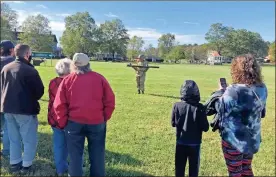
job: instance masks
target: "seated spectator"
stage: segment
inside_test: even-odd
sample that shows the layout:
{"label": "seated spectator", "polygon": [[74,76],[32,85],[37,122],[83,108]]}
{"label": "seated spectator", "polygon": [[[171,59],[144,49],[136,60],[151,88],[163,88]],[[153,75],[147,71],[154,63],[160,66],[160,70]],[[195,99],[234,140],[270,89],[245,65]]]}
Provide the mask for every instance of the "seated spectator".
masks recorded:
{"label": "seated spectator", "polygon": [[[7,40],[3,40],[0,45],[1,49],[1,65],[0,63],[1,71],[3,67],[8,64],[15,60],[14,53],[14,45],[11,41]],[[5,156],[4,157],[9,155],[10,149],[9,139],[7,129],[7,124],[4,118],[4,113],[1,112],[0,114],[1,118],[1,133],[3,145],[3,148],[1,152],[1,156]],[[0,99],[1,97],[1,91],[0,93]]]}
{"label": "seated spectator", "polygon": [[82,176],[82,165],[85,137],[88,139],[88,148],[90,163],[90,176],[105,176],[105,149],[106,127],[106,122],[110,119],[115,107],[115,96],[107,80],[101,75],[95,72],[91,71],[88,56],[82,53],[76,53],[73,57],[73,62],[71,66],[71,74],[64,78],[59,87],[54,102],[54,109],[56,113],[58,126],[60,129],[65,128],[66,138],[70,161],[69,166],[69,176]]}
{"label": "seated spectator", "polygon": [[53,105],[57,90],[60,84],[64,77],[70,74],[70,68],[71,60],[69,59],[63,59],[58,61],[55,67],[58,77],[55,78],[50,81],[49,88],[49,94],[48,115],[48,124],[52,126],[53,134],[53,148],[56,171],[58,176],[62,176],[67,172],[68,168],[67,158],[68,156],[67,143],[66,144],[65,134],[64,130],[59,129],[56,120],[56,115],[53,108]]}
{"label": "seated spectator", "polygon": [[[10,142],[10,168],[11,172],[20,172],[21,175],[25,175],[31,171],[31,166],[36,154],[37,144],[37,135],[38,121],[37,116],[40,111],[40,106],[38,100],[44,95],[44,86],[37,70],[30,64],[32,51],[28,45],[17,44],[15,48],[15,52],[16,60],[8,64],[2,69],[1,76],[1,112],[5,112],[4,116],[7,122],[7,125]],[[22,158],[21,142],[23,142],[24,149]]]}

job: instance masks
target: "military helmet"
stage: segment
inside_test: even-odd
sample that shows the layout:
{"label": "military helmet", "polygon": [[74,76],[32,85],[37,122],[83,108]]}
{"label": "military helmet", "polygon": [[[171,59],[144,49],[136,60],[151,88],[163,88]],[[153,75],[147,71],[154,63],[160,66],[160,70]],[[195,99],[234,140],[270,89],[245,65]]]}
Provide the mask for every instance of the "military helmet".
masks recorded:
{"label": "military helmet", "polygon": [[139,59],[145,59],[145,56],[141,54],[136,58]]}

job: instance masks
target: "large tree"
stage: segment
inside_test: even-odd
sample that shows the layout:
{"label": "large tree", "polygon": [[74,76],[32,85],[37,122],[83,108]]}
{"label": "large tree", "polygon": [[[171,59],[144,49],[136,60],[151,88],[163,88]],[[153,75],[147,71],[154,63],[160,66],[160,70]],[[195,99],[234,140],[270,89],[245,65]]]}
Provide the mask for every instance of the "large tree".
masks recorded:
{"label": "large tree", "polygon": [[240,29],[238,30],[234,30],[229,33],[227,39],[226,43],[228,54],[229,56],[234,57],[238,55],[249,53],[253,54],[258,57],[263,57],[267,55],[268,53],[268,47],[267,42],[264,41],[259,33],[248,31],[244,29]]}
{"label": "large tree", "polygon": [[168,34],[163,34],[158,40],[158,44],[159,56],[163,58],[166,58],[166,56],[171,50],[175,44],[175,36],[174,34],[166,33]]}
{"label": "large tree", "polygon": [[100,25],[100,31],[101,35],[100,40],[101,40],[100,49],[101,52],[110,53],[112,54],[114,60],[115,56],[115,53],[123,55],[125,55],[127,50],[127,46],[129,39],[129,37],[127,33],[127,30],[121,20],[117,19],[115,19],[111,21],[106,21],[105,23]]}
{"label": "large tree", "polygon": [[3,17],[8,21],[11,28],[13,29],[18,27],[18,22],[17,20],[18,16],[15,10],[11,9],[9,5],[6,3],[1,3],[1,17]]}
{"label": "large tree", "polygon": [[60,40],[61,44],[62,44],[63,50],[66,55],[71,56],[75,53],[78,52],[85,53],[89,55],[90,55],[97,51],[98,49],[98,44],[97,42],[99,33],[95,21],[90,15],[88,12],[79,12],[75,14],[65,18],[65,31],[64,31]]}
{"label": "large tree", "polygon": [[9,5],[5,3],[1,3],[1,40],[10,40],[14,42],[16,41],[15,36],[13,32],[17,26],[18,25],[17,18],[17,13],[13,10],[11,9]]}
{"label": "large tree", "polygon": [[21,43],[27,44],[31,47],[33,51],[52,52],[54,43],[54,38],[52,34],[51,36],[51,29],[49,25],[49,20],[44,16],[40,14],[39,14],[35,16],[28,16],[24,22],[22,24],[22,30],[23,32],[19,34],[19,39]]}
{"label": "large tree", "polygon": [[221,55],[223,50],[224,48],[225,50],[227,38],[230,32],[234,30],[232,27],[223,26],[221,23],[215,23],[217,24],[212,24],[208,32],[206,33],[205,38],[207,40],[214,50],[215,50]]}
{"label": "large tree", "polygon": [[185,59],[185,52],[183,47],[181,46],[174,46],[168,54],[167,54],[165,59],[168,60],[173,60],[176,64],[179,60],[184,59]]}
{"label": "large tree", "polygon": [[269,48],[269,52],[270,60],[273,62],[275,62],[275,42],[274,42],[270,44]]}
{"label": "large tree", "polygon": [[129,41],[128,43],[127,56],[128,58],[133,59],[135,58],[133,57],[136,57],[141,53],[143,45],[144,45],[144,41],[143,41],[142,37],[133,36]]}
{"label": "large tree", "polygon": [[14,42],[15,38],[14,33],[12,31],[10,26],[8,22],[5,18],[1,16],[1,40],[10,40]]}
{"label": "large tree", "polygon": [[210,51],[210,45],[208,44],[201,44],[203,45],[199,45],[194,48],[195,59],[199,61],[207,63],[208,56],[207,55],[209,49]]}
{"label": "large tree", "polygon": [[147,56],[157,56],[158,54],[158,49],[152,46],[154,45],[151,44],[147,44],[149,45],[145,47],[144,54]]}

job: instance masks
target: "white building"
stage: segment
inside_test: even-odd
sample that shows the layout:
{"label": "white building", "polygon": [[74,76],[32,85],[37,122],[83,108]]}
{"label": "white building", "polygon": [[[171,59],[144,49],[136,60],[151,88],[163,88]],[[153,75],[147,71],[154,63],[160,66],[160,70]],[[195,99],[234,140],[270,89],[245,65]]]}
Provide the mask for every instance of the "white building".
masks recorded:
{"label": "white building", "polygon": [[232,59],[227,57],[221,56],[217,53],[219,52],[213,51],[208,51],[208,55],[207,53],[208,58],[207,60],[208,64],[215,65],[222,65],[224,63],[231,63],[232,60],[230,60]]}

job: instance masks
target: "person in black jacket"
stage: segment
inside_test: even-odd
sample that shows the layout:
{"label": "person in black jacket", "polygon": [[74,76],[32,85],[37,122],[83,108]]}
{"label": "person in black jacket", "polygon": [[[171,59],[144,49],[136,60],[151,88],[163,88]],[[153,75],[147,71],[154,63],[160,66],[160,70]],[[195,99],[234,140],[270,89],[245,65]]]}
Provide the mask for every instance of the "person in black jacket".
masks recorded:
{"label": "person in black jacket", "polygon": [[[15,60],[14,53],[14,45],[11,41],[7,40],[2,40],[0,44],[1,50],[1,57],[0,66],[1,70],[6,65],[14,61]],[[2,137],[3,148],[1,152],[1,156],[4,157],[8,157],[9,155],[10,150],[9,145],[10,147],[8,133],[7,128],[7,124],[4,118],[4,113],[2,112],[0,112],[1,120],[1,135],[3,138]],[[0,99],[1,97],[1,91],[0,93]]]}
{"label": "person in black jacket", "polygon": [[[10,168],[11,172],[19,172],[23,175],[30,172],[31,166],[36,154],[37,142],[37,133],[38,123],[37,116],[40,111],[40,106],[38,100],[44,95],[44,86],[37,70],[30,64],[31,58],[31,51],[29,45],[16,45],[14,50],[15,52],[16,60],[6,65],[1,72],[1,112],[5,113],[4,115],[7,125],[10,142],[10,162],[11,166]],[[24,148],[23,159],[22,156],[21,141],[22,141]]]}
{"label": "person in black jacket", "polygon": [[200,93],[197,85],[194,81],[190,80],[186,80],[181,87],[180,93],[181,95],[181,101],[174,104],[171,118],[173,127],[176,127],[176,142],[175,165],[175,176],[179,176],[183,177],[185,174],[185,170],[187,159],[189,159],[189,176],[198,176],[199,169],[200,153],[200,148],[202,137],[202,133],[203,131],[207,132],[209,129],[209,124],[205,112],[204,107],[200,102]]}

